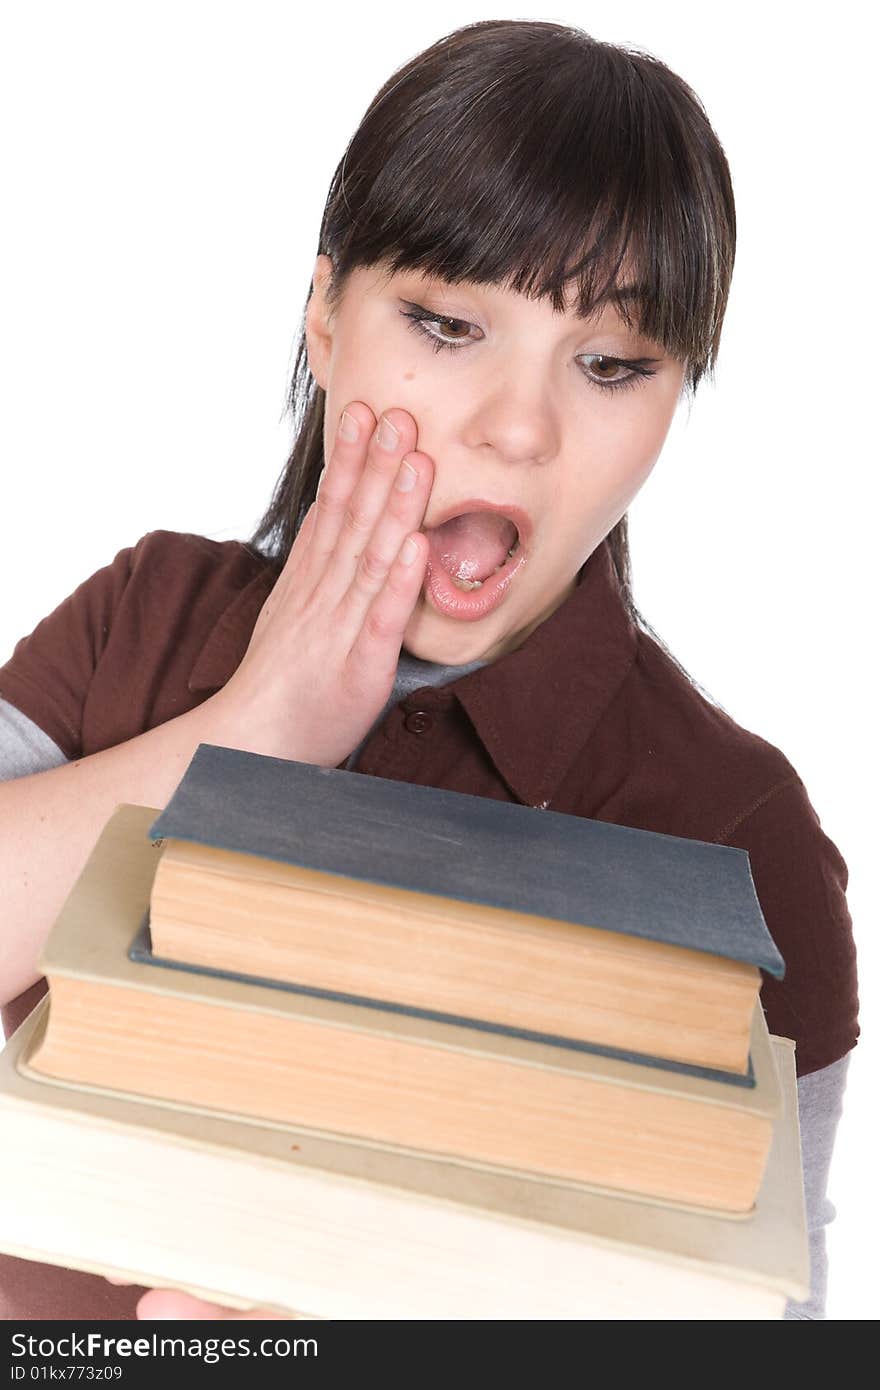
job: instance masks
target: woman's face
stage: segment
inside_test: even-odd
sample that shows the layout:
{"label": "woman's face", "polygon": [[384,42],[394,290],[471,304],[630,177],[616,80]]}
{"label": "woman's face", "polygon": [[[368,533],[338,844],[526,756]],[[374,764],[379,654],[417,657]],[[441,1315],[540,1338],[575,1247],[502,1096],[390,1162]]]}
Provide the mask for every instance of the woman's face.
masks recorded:
{"label": "woman's face", "polygon": [[[419,272],[401,271],[388,281],[375,267],[354,270],[332,320],[326,314],[322,291],[332,262],[319,255],[307,318],[308,365],[326,395],[324,447],[329,458],[342,410],[350,401],[363,400],[378,417],[396,406],[411,414],[419,431],[417,447],[434,461],[434,481],[422,528],[455,513],[457,502],[481,501],[523,509],[532,529],[519,567],[498,605],[479,619],[466,621],[439,610],[425,584],[407,627],[403,645],[414,657],[456,666],[477,659],[491,661],[516,647],[572,593],[580,567],[618,522],[649,475],[661,451],[683,389],[685,365],[627,327],[610,303],[591,322],[575,317],[568,299],[565,314],[555,314],[549,301],[533,301],[510,290],[425,279]],[[653,376],[641,375],[617,361],[634,362]],[[423,318],[421,333],[407,313]],[[454,346],[436,351],[436,342],[446,340]]]}

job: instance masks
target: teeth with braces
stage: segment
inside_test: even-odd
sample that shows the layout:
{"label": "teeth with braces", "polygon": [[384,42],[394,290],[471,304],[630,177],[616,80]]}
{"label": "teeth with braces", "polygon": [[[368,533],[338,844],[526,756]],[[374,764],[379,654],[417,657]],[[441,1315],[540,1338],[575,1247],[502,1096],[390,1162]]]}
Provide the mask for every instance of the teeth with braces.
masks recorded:
{"label": "teeth with braces", "polygon": [[[469,580],[452,575],[451,578],[456,587],[464,591],[470,591],[482,587],[483,581]],[[518,541],[508,552],[505,560],[494,569],[493,574],[497,574],[504,566],[509,558],[513,558],[518,546]]]}

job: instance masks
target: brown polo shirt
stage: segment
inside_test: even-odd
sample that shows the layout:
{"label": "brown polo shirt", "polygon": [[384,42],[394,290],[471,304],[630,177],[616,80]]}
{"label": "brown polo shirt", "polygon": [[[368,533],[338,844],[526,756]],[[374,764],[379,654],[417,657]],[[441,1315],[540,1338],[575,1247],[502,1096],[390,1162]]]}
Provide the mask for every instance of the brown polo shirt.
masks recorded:
{"label": "brown polo shirt", "polygon": [[[741,726],[702,695],[654,640],[631,622],[620,598],[606,542],[585,563],[573,594],[517,650],[444,686],[419,689],[391,708],[365,741],[357,771],[746,849],[767,925],[787,965],[782,982],[765,976],[761,996],[770,1031],[796,1039],[799,1076],[827,1066],[850,1050],[858,1037],[855,947],[846,899],[847,865],[823,829],[796,770],[778,748]],[[254,623],[275,579],[270,566],[239,543],[158,530],[148,534],[85,582],[19,644],[0,674],[0,694],[42,728],[71,760],[114,746],[197,705],[226,683],[245,653]],[[7,1031],[35,1003],[42,986],[35,986],[3,1011]],[[121,1311],[70,1313],[66,1316],[131,1316]]]}

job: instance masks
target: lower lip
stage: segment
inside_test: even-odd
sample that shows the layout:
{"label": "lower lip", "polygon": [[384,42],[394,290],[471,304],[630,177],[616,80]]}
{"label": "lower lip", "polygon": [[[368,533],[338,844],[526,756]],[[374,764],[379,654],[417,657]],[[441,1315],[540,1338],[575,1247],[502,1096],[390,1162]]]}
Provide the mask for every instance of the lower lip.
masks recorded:
{"label": "lower lip", "polygon": [[424,582],[425,591],[434,608],[445,616],[467,622],[478,621],[494,611],[503,601],[514,578],[523,567],[526,556],[521,545],[513,558],[509,558],[501,569],[484,581],[480,588],[466,591],[458,588],[446,570],[429,555]]}

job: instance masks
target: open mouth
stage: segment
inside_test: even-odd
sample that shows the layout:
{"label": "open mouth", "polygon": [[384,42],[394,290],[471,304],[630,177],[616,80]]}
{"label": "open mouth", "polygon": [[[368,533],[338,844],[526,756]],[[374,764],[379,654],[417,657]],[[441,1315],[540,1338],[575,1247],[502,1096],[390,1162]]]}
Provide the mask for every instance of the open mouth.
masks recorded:
{"label": "open mouth", "polygon": [[525,512],[515,504],[500,506],[473,499],[460,505],[460,510],[424,530],[430,547],[425,583],[426,596],[436,610],[446,616],[463,621],[477,621],[496,609],[504,599],[513,580],[523,567],[531,524]]}
{"label": "open mouth", "polygon": [[450,577],[455,586],[465,592],[481,588],[487,579],[501,572],[509,562],[515,559],[520,549],[520,541],[518,528],[511,522],[516,533],[514,541],[504,557],[494,568],[490,574],[481,579],[471,579],[450,571]]}
{"label": "open mouth", "polygon": [[478,588],[499,572],[517,555],[521,542],[520,525],[509,513],[486,505],[465,502],[459,511],[432,527],[426,528],[433,563],[447,573],[457,588],[465,593]]}

